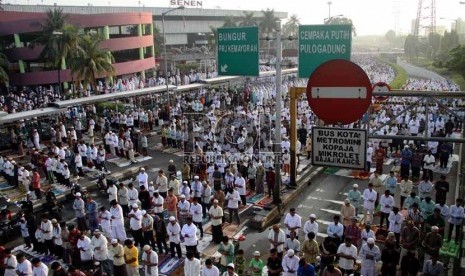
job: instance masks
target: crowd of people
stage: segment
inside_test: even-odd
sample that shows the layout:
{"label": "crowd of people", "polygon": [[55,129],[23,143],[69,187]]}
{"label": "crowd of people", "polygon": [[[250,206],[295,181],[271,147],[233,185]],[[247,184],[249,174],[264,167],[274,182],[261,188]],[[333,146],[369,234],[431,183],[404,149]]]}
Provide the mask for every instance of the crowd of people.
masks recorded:
{"label": "crowd of people", "polygon": [[[459,198],[455,203],[446,201],[449,186],[445,176],[432,185],[434,166],[440,158],[440,165],[446,168],[453,145],[428,142],[425,146],[414,142],[374,140],[367,153],[367,160],[376,164],[376,170],[367,189],[361,193],[356,185],[350,190],[340,213],[328,227],[326,233],[321,232],[314,213],[305,223],[294,208],[284,218],[284,225],[274,225],[268,235],[271,256],[265,261],[263,252],[256,251],[248,262],[242,249],[237,250],[232,240],[223,233],[223,224],[241,224],[239,208],[246,205],[246,194],[250,193],[271,195],[275,184],[273,142],[277,117],[274,108],[276,101],[274,76],[265,80],[248,80],[243,87],[204,89],[175,95],[175,104],[168,110],[157,101],[149,108],[136,106],[140,99],[131,100],[136,107],[118,111],[106,109],[99,114],[94,106],[69,109],[52,124],[48,139],[34,129],[23,141],[24,121],[11,131],[11,140],[18,152],[29,145],[33,148],[30,169],[6,156],[0,158],[0,169],[8,183],[24,191],[32,190],[28,200],[54,196],[41,190],[41,178],[70,187],[72,175],[85,176],[83,167],[87,166],[106,171],[106,158],[117,156],[136,162],[135,154],[148,155],[147,131],[160,127],[162,148],[177,148],[186,154],[182,167],[177,169],[173,162],[152,181],[142,167],[133,184],[108,182],[108,204],[100,207],[88,193],[74,192],[73,208],[78,223],[72,225],[55,216],[45,215],[36,223],[32,210],[21,217],[20,226],[25,245],[39,254],[51,256],[55,259],[50,268],[57,275],[82,275],[91,271],[96,275],[139,275],[141,266],[144,275],[158,275],[159,257],[182,258],[185,248],[184,275],[250,275],[259,276],[266,270],[270,276],[313,275],[317,270],[323,275],[349,275],[357,271],[363,275],[375,275],[377,264],[382,261],[381,271],[386,275],[395,275],[398,265],[402,272],[412,275],[420,270],[429,275],[440,275],[444,268],[438,258],[444,237],[448,244],[455,228],[455,240],[459,240],[464,214],[463,203]],[[417,136],[426,131],[431,135],[450,135],[459,126],[460,117],[445,113],[437,102],[427,114],[424,105],[406,112],[393,123],[394,116],[405,110],[407,100],[403,100],[385,105],[383,110],[364,122],[379,133]],[[37,108],[57,99],[52,89],[39,88],[31,93],[13,91],[1,100],[10,112]],[[291,74],[284,77],[283,86],[282,134],[283,176],[288,175],[290,160],[288,89],[293,86],[305,86],[306,82]],[[5,275],[47,275],[49,268],[39,259],[28,260],[21,254],[13,255],[9,249],[5,249]],[[297,122],[298,130],[297,154],[311,153],[311,130],[317,119],[305,101],[299,101]],[[164,78],[133,79],[118,79],[113,86],[98,83],[98,92],[123,91],[164,84]],[[358,57],[355,61],[368,71],[372,82],[393,80],[393,69],[369,57]],[[212,242],[217,244],[221,258],[204,258],[202,264],[197,246],[204,234],[205,223],[211,224]],[[409,79],[405,89],[422,90],[457,90],[457,85],[445,80],[419,80]],[[399,174],[393,171],[384,183],[379,178],[388,152],[401,159]],[[198,72],[182,76],[171,76],[170,84],[189,84],[205,77]],[[375,242],[378,238],[373,230],[375,213],[380,215],[379,229],[386,229],[386,240],[382,249]],[[423,264],[418,257],[420,245],[427,249]],[[104,144],[97,146],[92,139],[99,134]],[[328,235],[320,244],[315,237],[322,234]],[[84,132],[91,139],[88,144],[83,141]],[[175,174],[181,170],[181,181]],[[43,148],[43,140],[51,141]]]}

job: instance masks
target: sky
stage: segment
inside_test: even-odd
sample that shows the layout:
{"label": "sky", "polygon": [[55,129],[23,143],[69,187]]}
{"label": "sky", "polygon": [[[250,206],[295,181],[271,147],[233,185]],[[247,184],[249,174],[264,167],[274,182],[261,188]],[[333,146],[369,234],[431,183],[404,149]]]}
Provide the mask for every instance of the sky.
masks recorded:
{"label": "sky", "polygon": [[[384,35],[387,31],[391,29],[404,34],[410,33],[411,20],[416,17],[418,2],[420,0],[331,0],[331,16],[342,15],[351,19],[356,27],[358,35]],[[207,0],[200,0],[203,4],[203,8],[207,9],[234,9],[255,10],[259,11],[269,8],[278,11],[288,12],[289,16],[294,14],[298,16],[302,24],[322,24],[325,18],[329,15],[328,0]],[[445,26],[449,29],[454,20],[460,17],[465,18],[465,5],[459,4],[459,0],[436,0],[436,24]],[[78,3],[86,6],[89,1],[95,6],[137,6],[142,5],[156,7],[170,7],[170,0],[85,0]],[[4,0],[3,3],[20,4],[38,4],[53,5],[54,2],[60,5],[76,5],[76,2],[71,0]],[[429,6],[433,0],[423,0],[425,6]],[[430,10],[422,10],[426,13],[430,13]]]}

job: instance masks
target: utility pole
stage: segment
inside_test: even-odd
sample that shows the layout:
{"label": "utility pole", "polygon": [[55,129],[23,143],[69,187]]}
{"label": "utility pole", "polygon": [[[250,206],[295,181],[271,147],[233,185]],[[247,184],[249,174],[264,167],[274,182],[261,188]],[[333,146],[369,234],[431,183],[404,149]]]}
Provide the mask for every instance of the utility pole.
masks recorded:
{"label": "utility pole", "polygon": [[276,63],[275,67],[276,71],[276,87],[275,124],[275,141],[274,145],[275,161],[275,182],[273,194],[273,203],[279,206],[281,202],[280,192],[282,179],[281,172],[282,149],[281,128],[282,99],[282,53],[281,30],[281,25],[279,20],[278,29],[276,33]]}

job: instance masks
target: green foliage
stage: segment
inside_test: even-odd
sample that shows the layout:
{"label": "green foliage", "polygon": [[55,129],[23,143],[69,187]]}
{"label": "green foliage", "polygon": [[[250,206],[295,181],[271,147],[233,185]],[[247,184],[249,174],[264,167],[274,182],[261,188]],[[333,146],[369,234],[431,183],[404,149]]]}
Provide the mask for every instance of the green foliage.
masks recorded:
{"label": "green foliage", "polygon": [[445,67],[453,72],[455,72],[459,74],[465,79],[465,46],[461,45],[460,45],[452,49],[449,53],[449,58],[445,65]]}
{"label": "green foliage", "polygon": [[327,25],[352,25],[352,32],[353,36],[355,36],[357,35],[355,26],[353,24],[352,20],[346,17],[342,16],[338,16],[334,17],[331,17],[327,19],[326,19],[324,23]]}
{"label": "green foliage", "polygon": [[160,30],[156,25],[153,25],[153,34],[154,42],[155,56],[159,56],[157,55],[162,52],[163,43],[164,39],[163,35]]}
{"label": "green foliage", "polygon": [[101,114],[105,108],[109,110],[114,110],[114,111],[118,110],[119,112],[124,111],[124,106],[122,103],[110,102],[101,102],[103,103],[99,103],[96,105],[97,111],[100,115]]}
{"label": "green foliage", "polygon": [[5,54],[1,52],[0,53],[0,83],[4,83],[8,81],[9,80],[7,68],[9,63],[7,58]]}
{"label": "green foliage", "polygon": [[409,60],[413,60],[417,58],[418,56],[418,38],[412,35],[408,35],[405,40],[404,49],[404,51],[406,55]]}
{"label": "green foliage", "polygon": [[268,34],[272,33],[280,29],[278,18],[275,17],[274,10],[272,9],[268,9],[266,10],[262,10],[263,16],[260,23],[259,24],[260,31],[263,33]]}
{"label": "green foliage", "polygon": [[428,46],[427,57],[430,61],[431,60],[438,54],[440,48],[441,42],[441,35],[440,35],[437,33],[430,33],[430,35],[428,37]]}
{"label": "green foliage", "polygon": [[459,38],[457,32],[455,31],[448,32],[446,31],[441,39],[440,46],[439,54],[446,55],[448,55],[449,51],[459,45]]}
{"label": "green foliage", "polygon": [[195,63],[188,63],[184,64],[176,64],[176,68],[178,68],[181,74],[185,74],[188,73],[193,70],[198,70],[199,68],[199,64]]}
{"label": "green foliage", "polygon": [[242,27],[247,26],[257,26],[258,24],[256,18],[255,19],[253,10],[252,12],[243,11],[243,15],[240,20],[238,25]]}
{"label": "green foliage", "polygon": [[284,48],[289,48],[293,49],[297,48],[298,30],[298,28],[300,24],[300,19],[296,16],[298,15],[292,15],[286,23],[285,23],[283,27],[283,31],[284,37],[288,38],[290,37],[294,38],[291,41],[287,40],[284,41]]}
{"label": "green foliage", "polygon": [[224,22],[222,26],[223,27],[237,27],[237,22],[235,18],[231,16],[227,16],[226,18],[225,16]]}
{"label": "green foliage", "polygon": [[396,34],[394,30],[390,30],[386,32],[385,37],[388,42],[392,45],[395,43],[396,39]]}
{"label": "green foliage", "polygon": [[407,81],[407,75],[406,71],[395,63],[391,62],[386,59],[382,58],[378,58],[379,61],[387,64],[393,68],[395,73],[395,77],[389,84],[389,86],[393,89],[399,89],[403,88]]}
{"label": "green foliage", "polygon": [[115,61],[108,49],[101,49],[100,44],[103,39],[100,35],[84,35],[79,39],[76,51],[73,52],[69,61],[69,66],[72,73],[76,75],[78,79],[84,81],[84,86],[87,86],[88,84],[95,85],[96,77],[100,75],[113,76],[115,75],[115,70],[112,64]]}

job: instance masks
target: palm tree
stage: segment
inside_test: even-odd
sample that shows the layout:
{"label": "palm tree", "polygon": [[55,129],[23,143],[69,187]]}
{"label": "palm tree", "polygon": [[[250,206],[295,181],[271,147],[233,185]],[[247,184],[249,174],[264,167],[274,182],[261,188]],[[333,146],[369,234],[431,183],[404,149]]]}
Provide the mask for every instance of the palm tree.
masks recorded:
{"label": "palm tree", "polygon": [[[278,20],[279,19],[275,17],[273,8],[272,10],[268,9],[266,11],[262,10],[263,16],[260,23],[259,24],[260,32],[268,37],[274,32],[280,30],[280,24]],[[269,51],[271,48],[271,40],[267,40],[267,50]]]}
{"label": "palm tree", "polygon": [[351,19],[343,16],[336,16],[334,17],[330,17],[329,19],[325,20],[324,24],[329,25],[352,25],[352,32],[353,36],[356,36],[356,29]]}
{"label": "palm tree", "polygon": [[1,52],[0,53],[0,83],[6,83],[9,79],[7,69],[8,63],[9,63],[7,58],[5,54]]}
{"label": "palm tree", "polygon": [[108,77],[115,75],[115,70],[112,64],[114,62],[114,58],[111,54],[108,49],[102,49],[100,46],[100,42],[104,39],[98,35],[83,35],[79,40],[76,51],[73,52],[69,61],[69,65],[72,74],[76,76],[78,80],[82,80],[85,87],[89,84],[94,88],[96,88],[96,78],[99,76],[104,75]]}
{"label": "palm tree", "polygon": [[254,17],[254,13],[253,11],[251,12],[243,11],[243,15],[240,20],[239,26],[243,26],[241,27],[248,26],[257,26],[257,21]]}
{"label": "palm tree", "polygon": [[275,17],[274,10],[272,9],[267,9],[266,11],[262,10],[263,16],[259,25],[261,32],[266,33],[264,34],[269,34],[275,31],[279,30],[280,27],[278,22],[278,18]]}
{"label": "palm tree", "polygon": [[223,27],[237,27],[236,19],[234,17],[228,16],[229,17],[225,17],[224,22],[222,26]]}
{"label": "palm tree", "polygon": [[68,16],[64,14],[62,9],[56,8],[54,9],[49,9],[47,12],[47,17],[45,23],[41,24],[42,30],[42,34],[33,42],[33,46],[38,45],[43,45],[44,47],[40,55],[40,59],[47,61],[49,65],[53,66],[55,69],[59,69],[61,64],[62,58],[66,58],[61,51],[64,46],[63,44],[68,44],[61,41],[64,36],[63,31],[66,23],[65,23]]}
{"label": "palm tree", "polygon": [[284,44],[290,48],[296,48],[296,43],[298,35],[298,28],[300,24],[300,19],[296,16],[298,15],[292,15],[288,21],[284,24],[283,29],[284,36],[288,38],[292,36],[292,41],[286,41]]}

